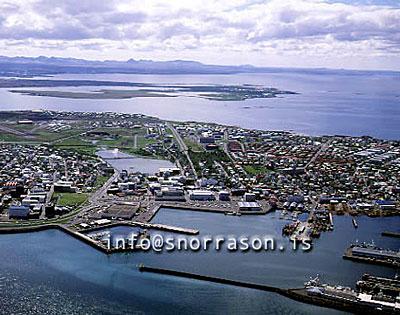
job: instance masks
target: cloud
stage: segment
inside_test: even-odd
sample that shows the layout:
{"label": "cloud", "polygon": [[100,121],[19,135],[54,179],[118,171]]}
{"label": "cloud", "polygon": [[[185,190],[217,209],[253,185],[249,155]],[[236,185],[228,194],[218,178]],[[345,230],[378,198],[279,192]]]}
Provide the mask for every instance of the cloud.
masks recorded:
{"label": "cloud", "polygon": [[127,57],[132,57],[131,50],[153,52],[157,55],[169,50],[175,53],[200,49],[210,54],[233,51],[244,53],[252,52],[282,54],[280,55],[334,56],[340,53],[346,55],[375,56],[394,55],[400,53],[400,9],[388,0],[384,1],[384,5],[379,5],[379,1],[359,1],[287,0],[252,1],[242,0],[193,0],[189,1],[173,0],[110,0],[106,1],[90,0],[79,1],[75,0],[0,0],[0,40],[4,49],[8,49],[6,43],[18,43],[22,46],[28,42],[35,47],[46,49],[51,53],[55,44],[84,52],[105,46],[109,49],[121,51],[125,49]]}

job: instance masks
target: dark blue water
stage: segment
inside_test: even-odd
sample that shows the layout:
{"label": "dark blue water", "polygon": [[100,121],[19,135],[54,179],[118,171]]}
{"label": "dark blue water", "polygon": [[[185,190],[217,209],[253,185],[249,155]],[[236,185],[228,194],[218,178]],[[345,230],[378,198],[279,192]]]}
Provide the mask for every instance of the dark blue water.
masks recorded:
{"label": "dark blue water", "polygon": [[[0,244],[2,263],[0,270],[0,314],[23,308],[24,312],[43,313],[49,309],[56,313],[100,313],[121,314],[125,313],[152,314],[258,314],[262,313],[277,314],[337,314],[338,312],[301,303],[270,293],[168,276],[140,273],[137,268],[140,263],[154,266],[285,287],[298,287],[318,272],[326,282],[352,285],[365,273],[394,277],[395,269],[346,261],[341,258],[344,250],[351,240],[370,241],[372,237],[377,244],[385,247],[400,248],[398,239],[380,237],[381,230],[399,231],[400,218],[358,218],[359,228],[354,230],[350,217],[335,217],[335,231],[323,234],[315,243],[313,250],[307,253],[290,251],[234,253],[224,251],[192,252],[115,254],[107,256],[80,242],[58,231],[48,231],[30,234],[0,235]],[[191,228],[200,228],[201,235],[270,235],[276,237],[276,242],[289,246],[288,241],[280,236],[281,228],[287,221],[277,220],[278,214],[271,213],[266,216],[245,216],[237,217],[176,210],[162,209],[153,221]],[[114,234],[128,234],[129,228],[114,229]]]}
{"label": "dark blue water", "polygon": [[[242,102],[229,102],[213,101],[190,97],[166,98],[139,98],[123,100],[84,100],[26,96],[8,92],[7,89],[0,89],[0,110],[13,109],[42,109],[88,111],[112,111],[134,113],[141,113],[171,120],[212,122],[268,130],[292,130],[299,133],[318,135],[326,134],[365,135],[388,139],[399,139],[400,111],[400,74],[395,72],[391,74],[352,72],[341,74],[329,71],[322,74],[296,73],[276,73],[221,75],[90,75],[58,75],[55,79],[75,79],[108,80],[153,83],[218,84],[257,84],[300,93],[299,95],[286,95],[280,98],[247,100]],[[76,90],[83,91],[100,89],[102,87],[79,87],[77,88],[44,88],[48,90]]]}

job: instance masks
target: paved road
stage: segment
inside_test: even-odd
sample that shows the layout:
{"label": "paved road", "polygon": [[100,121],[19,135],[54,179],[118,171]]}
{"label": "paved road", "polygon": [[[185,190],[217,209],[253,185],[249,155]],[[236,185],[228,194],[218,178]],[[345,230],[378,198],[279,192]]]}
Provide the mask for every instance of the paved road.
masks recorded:
{"label": "paved road", "polygon": [[234,161],[228,149],[228,144],[229,136],[227,130],[225,130],[224,133],[224,137],[225,143],[224,141],[223,148],[225,153],[231,161],[232,162],[234,163]]}
{"label": "paved road", "polygon": [[34,138],[32,134],[25,132],[24,132],[14,129],[8,127],[3,125],[0,125],[0,131],[5,132],[3,133],[13,134],[21,137],[28,138]]}
{"label": "paved road", "polygon": [[119,175],[119,173],[116,169],[113,175],[112,175],[102,187],[88,197],[88,201],[92,204],[91,207],[95,203],[100,199],[105,196],[106,193],[109,187],[115,179],[117,179]]}
{"label": "paved road", "polygon": [[305,169],[307,169],[311,163],[315,162],[315,161],[320,154],[328,148],[331,142],[331,140],[328,141],[321,146],[321,147],[312,158],[307,164],[306,163]]}
{"label": "paved road", "polygon": [[138,135],[136,133],[134,136],[134,140],[133,149],[137,149],[137,139]]}
{"label": "paved road", "polygon": [[177,141],[181,149],[186,156],[189,162],[191,168],[194,172],[194,175],[196,179],[198,178],[197,173],[188,153],[188,148],[181,137],[177,131],[173,126],[171,123],[167,122],[167,124],[168,128],[172,131],[173,135]]}
{"label": "paved road", "polygon": [[81,133],[69,136],[62,138],[57,139],[53,141],[51,141],[48,143],[54,144],[60,142],[61,142],[68,139],[77,137],[85,135],[87,132],[94,131],[99,128],[95,127],[97,128],[91,128]]}

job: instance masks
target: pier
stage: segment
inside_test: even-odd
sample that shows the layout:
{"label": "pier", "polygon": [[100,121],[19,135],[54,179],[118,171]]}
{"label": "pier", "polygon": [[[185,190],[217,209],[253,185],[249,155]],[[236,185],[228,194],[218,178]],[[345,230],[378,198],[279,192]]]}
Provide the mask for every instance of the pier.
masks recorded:
{"label": "pier", "polygon": [[249,215],[264,215],[268,213],[268,210],[254,211],[239,211],[239,209],[230,209],[224,208],[226,209],[210,207],[205,207],[199,206],[199,207],[182,204],[171,204],[165,203],[160,205],[160,207],[168,208],[172,209],[183,210],[196,211],[211,212],[225,214],[237,214],[237,213]]}
{"label": "pier", "polygon": [[199,234],[199,230],[193,229],[184,228],[180,227],[161,224],[141,222],[137,221],[127,222],[120,221],[122,222],[115,222],[107,224],[79,230],[79,232],[83,233],[87,233],[101,230],[108,229],[120,226],[140,227],[142,228],[155,229],[162,230],[170,232],[186,234],[195,235]]}
{"label": "pier", "polygon": [[162,224],[150,223],[136,222],[132,222],[132,226],[139,226],[145,228],[149,228],[162,230],[177,233],[195,235],[199,234],[199,230],[179,227],[166,225]]}
{"label": "pier", "polygon": [[354,247],[349,246],[345,251],[343,255],[343,259],[367,263],[387,266],[395,268],[399,268],[400,267],[400,263],[399,258],[385,258],[382,254],[383,250],[376,250],[376,255],[373,251],[373,249],[371,254],[360,255],[356,255],[352,252]]}

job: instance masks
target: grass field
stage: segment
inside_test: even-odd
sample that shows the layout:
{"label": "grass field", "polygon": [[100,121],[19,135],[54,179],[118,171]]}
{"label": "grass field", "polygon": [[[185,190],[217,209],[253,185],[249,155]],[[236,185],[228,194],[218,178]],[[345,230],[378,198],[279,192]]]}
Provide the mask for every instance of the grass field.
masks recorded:
{"label": "grass field", "polygon": [[184,143],[187,145],[188,149],[191,149],[193,151],[204,151],[203,145],[202,147],[199,143],[191,141],[191,140],[187,138],[183,138]]}
{"label": "grass field", "polygon": [[56,193],[52,196],[56,201],[60,195],[60,199],[58,201],[57,205],[60,206],[76,206],[81,204],[87,200],[87,194],[67,193]]}
{"label": "grass field", "polygon": [[157,140],[151,139],[147,139],[143,136],[139,135],[137,137],[137,147],[138,149],[143,148],[145,148],[147,144],[154,144],[158,142]]}
{"label": "grass field", "polygon": [[246,172],[250,174],[259,174],[266,173],[267,171],[267,169],[262,165],[245,165],[243,167]]}
{"label": "grass field", "polygon": [[109,178],[110,177],[100,175],[98,176],[97,177],[95,183],[96,188],[98,186],[103,186]]}

